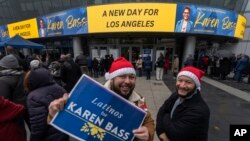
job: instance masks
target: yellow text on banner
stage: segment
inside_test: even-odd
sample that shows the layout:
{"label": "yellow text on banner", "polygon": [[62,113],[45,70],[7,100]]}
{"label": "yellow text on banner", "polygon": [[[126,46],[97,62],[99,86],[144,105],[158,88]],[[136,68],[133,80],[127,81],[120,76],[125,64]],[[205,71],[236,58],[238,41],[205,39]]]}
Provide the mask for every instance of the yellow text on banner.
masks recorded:
{"label": "yellow text on banner", "polygon": [[26,39],[33,38],[38,38],[38,35],[37,22],[35,18],[33,19],[31,19],[23,21],[10,24],[6,25],[8,26],[9,34],[9,36],[12,37],[16,35],[17,34],[21,36]]}
{"label": "yellow text on banner", "polygon": [[176,10],[177,4],[149,3],[134,3],[132,4],[113,4],[107,5],[93,6],[87,7],[88,25],[88,29],[89,33],[113,32],[170,32],[174,32],[175,24]]}
{"label": "yellow text on banner", "polygon": [[246,27],[247,21],[245,17],[241,15],[238,15],[238,18],[236,27],[234,37],[236,37],[242,39],[243,39],[245,33],[245,29]]}

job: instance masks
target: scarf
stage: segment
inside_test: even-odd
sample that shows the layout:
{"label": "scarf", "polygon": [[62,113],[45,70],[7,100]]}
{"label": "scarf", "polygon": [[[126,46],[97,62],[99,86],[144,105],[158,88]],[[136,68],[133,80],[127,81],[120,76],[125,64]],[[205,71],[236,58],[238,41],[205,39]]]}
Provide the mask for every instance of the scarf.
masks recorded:
{"label": "scarf", "polygon": [[0,76],[15,76],[23,74],[23,71],[22,70],[10,69],[2,69],[4,70],[0,70]]}

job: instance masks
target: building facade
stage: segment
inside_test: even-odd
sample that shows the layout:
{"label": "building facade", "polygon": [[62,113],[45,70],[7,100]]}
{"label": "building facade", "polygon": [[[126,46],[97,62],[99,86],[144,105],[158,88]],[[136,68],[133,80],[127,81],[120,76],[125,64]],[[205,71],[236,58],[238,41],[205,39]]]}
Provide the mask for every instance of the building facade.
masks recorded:
{"label": "building facade", "polygon": [[[201,55],[226,55],[242,53],[250,55],[247,48],[249,40],[248,26],[246,26],[246,18],[239,14],[243,14],[248,17],[248,0],[210,0],[206,1],[196,0],[0,0],[0,11],[1,39],[3,41],[17,34],[36,42],[44,44],[46,47],[43,51],[48,51],[64,53],[70,52],[76,56],[82,52],[93,57],[101,58],[108,54],[112,54],[115,58],[119,56],[124,56],[132,62],[135,62],[139,55],[146,56],[150,55],[154,63],[161,52],[171,60],[174,54],[178,54],[183,61],[190,54],[197,59]],[[245,26],[247,27],[246,33]]]}

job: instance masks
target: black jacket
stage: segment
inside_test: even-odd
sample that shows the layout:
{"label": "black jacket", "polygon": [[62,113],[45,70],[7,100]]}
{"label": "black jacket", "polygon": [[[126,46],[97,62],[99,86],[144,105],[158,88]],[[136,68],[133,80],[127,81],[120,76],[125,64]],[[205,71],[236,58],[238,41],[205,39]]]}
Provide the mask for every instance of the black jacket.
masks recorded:
{"label": "black jacket", "polygon": [[30,77],[30,92],[28,95],[27,103],[30,121],[30,125],[31,133],[30,141],[67,141],[69,140],[68,136],[62,133],[53,127],[47,124],[48,108],[49,104],[55,99],[62,97],[65,92],[65,90],[53,81],[53,79],[49,72],[45,69],[44,68],[40,68],[35,70],[31,70]]}
{"label": "black jacket", "polygon": [[18,75],[12,75],[0,76],[0,96],[2,96],[7,99],[8,99],[13,102],[24,105],[25,107],[26,96],[24,92],[23,85],[23,81],[24,75],[22,74]]}
{"label": "black jacket", "polygon": [[177,93],[173,93],[165,102],[161,107],[157,115],[157,119],[156,130],[158,136],[162,133],[166,133],[167,137],[172,141],[207,141],[208,134],[209,120],[210,112],[208,107],[202,98],[199,92],[198,90],[197,93],[193,95],[193,97],[189,99],[185,99],[181,104],[177,106],[173,114],[172,120],[170,117],[170,114],[173,106],[178,97]]}
{"label": "black jacket", "polygon": [[79,65],[77,65],[77,64],[72,61],[74,60],[71,60],[63,62],[61,69],[61,77],[64,83],[66,83],[66,86],[64,88],[68,91],[66,92],[70,92],[81,76],[81,71]]}

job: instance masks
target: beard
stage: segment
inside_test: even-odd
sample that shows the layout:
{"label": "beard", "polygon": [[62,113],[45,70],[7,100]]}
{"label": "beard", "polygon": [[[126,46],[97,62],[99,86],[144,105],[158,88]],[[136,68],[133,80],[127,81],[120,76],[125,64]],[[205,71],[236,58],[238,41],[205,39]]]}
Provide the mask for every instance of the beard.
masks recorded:
{"label": "beard", "polygon": [[126,99],[130,99],[129,98],[131,95],[134,89],[134,87],[130,86],[131,90],[127,93],[129,94],[122,94],[122,93],[119,88],[115,87],[114,83],[111,83],[111,90],[112,90],[116,93],[122,97]]}
{"label": "beard", "polygon": [[179,97],[184,98],[186,98],[190,96],[195,93],[196,93],[196,86],[192,91],[188,92],[187,95],[184,96],[179,94],[178,91],[177,87],[176,90],[176,91]]}

